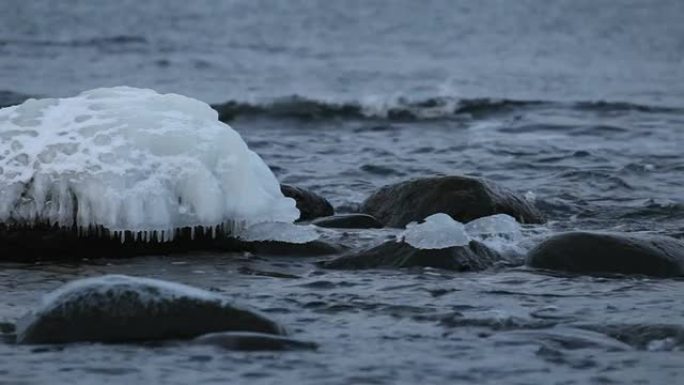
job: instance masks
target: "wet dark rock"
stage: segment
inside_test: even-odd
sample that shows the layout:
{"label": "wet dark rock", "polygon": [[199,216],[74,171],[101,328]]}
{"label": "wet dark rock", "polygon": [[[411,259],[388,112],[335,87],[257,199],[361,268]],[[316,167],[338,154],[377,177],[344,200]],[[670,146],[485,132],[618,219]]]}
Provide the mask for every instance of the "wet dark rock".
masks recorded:
{"label": "wet dark rock", "polygon": [[326,217],[318,218],[311,223],[319,227],[345,229],[359,229],[382,228],[383,226],[377,219],[370,215],[366,214],[342,214]]}
{"label": "wet dark rock", "polygon": [[49,294],[38,308],[21,319],[17,325],[17,342],[27,344],[54,343],[65,343],[81,341],[91,341],[113,343],[122,342],[192,338],[209,333],[223,331],[246,331],[275,334],[283,333],[282,328],[276,323],[253,311],[235,306],[220,295],[184,285],[159,280],[119,275],[108,275],[74,281]]}
{"label": "wet dark rock", "polygon": [[440,249],[418,249],[405,242],[388,241],[372,248],[346,255],[330,261],[322,262],[322,267],[334,269],[362,269],[388,267],[400,268],[417,267],[430,267],[456,271],[479,271],[489,268],[502,259],[500,254],[477,241],[471,241],[467,246],[458,246]]}
{"label": "wet dark rock", "polygon": [[324,198],[312,192],[312,191],[286,184],[281,184],[281,191],[286,197],[290,197],[296,201],[296,206],[300,212],[299,221],[310,220],[321,217],[330,216],[334,214],[334,210],[331,204]]}
{"label": "wet dark rock", "polygon": [[0,334],[10,334],[15,332],[15,326],[13,323],[7,322],[0,322]]}
{"label": "wet dark rock", "polygon": [[585,274],[630,274],[663,277],[684,276],[684,242],[668,237],[655,235],[643,234],[574,231],[555,235],[543,241],[529,252],[527,262],[529,266],[546,269]]}
{"label": "wet dark rock", "polygon": [[115,236],[110,232],[104,229],[87,233],[80,232],[75,228],[69,228],[39,224],[28,226],[10,226],[0,223],[0,260],[26,262],[46,260],[74,260],[100,258],[126,258],[144,255],[162,255],[204,251],[214,251],[237,252],[246,251],[243,243],[220,233],[212,234],[211,230],[198,227],[193,231],[189,228],[182,228],[176,235],[173,241],[161,242],[155,237],[147,241],[141,240],[129,231],[122,236]]}
{"label": "wet dark rock", "polygon": [[0,260],[23,262],[29,262],[49,260],[75,260],[99,258],[127,258],[145,255],[164,255],[188,253],[204,251],[225,252],[250,252],[271,255],[326,255],[338,253],[343,249],[339,246],[319,240],[301,244],[274,241],[254,242],[245,242],[220,233],[212,234],[210,229],[204,229],[197,227],[192,236],[190,228],[183,228],[172,241],[161,242],[155,239],[146,241],[136,238],[131,232],[126,232],[123,243],[120,237],[113,237],[103,232],[99,234],[80,234],[77,229],[61,228],[55,226],[39,225],[28,227],[10,227],[0,224]]}
{"label": "wet dark rock", "polygon": [[276,351],[299,350],[313,350],[317,349],[317,344],[285,337],[261,333],[241,332],[223,332],[219,333],[212,333],[195,338],[191,343],[201,345],[211,345],[230,350],[245,351]]}
{"label": "wet dark rock", "polygon": [[383,187],[371,195],[362,205],[361,211],[374,216],[383,224],[390,227],[402,227],[411,222],[421,220],[430,215],[442,212],[451,216],[458,221],[465,222],[482,217],[497,214],[508,214],[521,223],[543,223],[544,218],[540,211],[535,208],[533,204],[509,190],[485,179],[462,176],[444,176],[415,179]]}

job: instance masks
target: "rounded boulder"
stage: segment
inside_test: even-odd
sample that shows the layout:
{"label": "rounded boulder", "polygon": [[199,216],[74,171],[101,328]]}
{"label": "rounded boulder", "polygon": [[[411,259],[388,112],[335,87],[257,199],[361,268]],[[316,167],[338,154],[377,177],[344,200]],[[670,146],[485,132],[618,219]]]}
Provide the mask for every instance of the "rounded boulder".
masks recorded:
{"label": "rounded boulder", "polygon": [[73,281],[45,296],[40,306],[20,320],[17,325],[17,342],[27,344],[52,343],[65,343],[83,341],[114,343],[152,340],[187,339],[214,332],[227,331],[246,331],[273,334],[283,334],[283,330],[278,324],[251,310],[234,305],[218,294],[176,283],[153,279],[118,275],[108,275]]}

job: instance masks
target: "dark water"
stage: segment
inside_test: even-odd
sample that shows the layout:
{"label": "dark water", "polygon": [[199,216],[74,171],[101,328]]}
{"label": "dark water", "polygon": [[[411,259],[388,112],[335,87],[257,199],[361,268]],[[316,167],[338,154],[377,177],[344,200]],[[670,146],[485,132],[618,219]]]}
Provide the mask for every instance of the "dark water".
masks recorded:
{"label": "dark water", "polygon": [[[94,87],[126,84],[191,95],[216,105],[222,115],[271,166],[281,181],[311,188],[330,199],[339,211],[350,211],[378,186],[412,177],[460,173],[485,176],[532,197],[551,219],[546,226],[527,230],[534,234],[570,229],[603,229],[656,232],[684,238],[684,1],[349,1],[345,2],[269,1],[37,1],[7,0],[0,16],[0,104],[18,103],[27,95],[64,96]],[[77,277],[116,273],[156,277],[219,290],[264,311],[287,326],[295,337],[320,343],[318,352],[232,353],[205,347],[104,346],[96,344],[41,348],[0,344],[0,383],[198,383],[280,383],[351,384],[374,383],[583,384],[592,383],[677,384],[684,375],[684,281],[551,276],[519,267],[472,274],[455,274],[437,270],[336,272],[316,270],[311,259],[209,254],[92,262],[84,265],[0,265],[0,321],[14,321],[47,291]],[[391,233],[354,231],[329,235],[357,247],[374,244]]]}

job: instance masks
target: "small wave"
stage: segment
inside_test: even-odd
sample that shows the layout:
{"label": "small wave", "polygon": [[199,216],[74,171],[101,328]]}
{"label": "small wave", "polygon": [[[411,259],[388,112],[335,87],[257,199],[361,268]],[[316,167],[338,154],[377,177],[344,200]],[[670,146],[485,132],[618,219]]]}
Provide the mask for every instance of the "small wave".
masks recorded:
{"label": "small wave", "polygon": [[[568,109],[596,111],[622,111],[633,110],[643,112],[684,112],[684,109],[666,107],[650,106],[619,102],[567,102],[481,98],[434,97],[415,100],[403,97],[381,100],[335,101],[314,99],[296,95],[281,97],[262,102],[229,101],[212,106],[219,112],[221,121],[230,121],[242,116],[260,116],[309,120],[318,119],[366,119],[406,121],[456,119],[467,117],[481,118],[494,115],[535,108],[547,108],[554,107]],[[610,131],[618,131],[613,127],[598,127]]]}
{"label": "small wave", "polygon": [[100,47],[118,45],[147,44],[148,40],[144,37],[135,35],[116,35],[112,36],[105,36],[89,38],[85,38],[62,40],[50,40],[28,39],[4,40],[0,41],[1,45],[47,46],[64,47]]}
{"label": "small wave", "polygon": [[627,209],[627,210],[618,217],[624,219],[645,219],[649,218],[654,219],[684,219],[684,203],[674,202],[659,202],[651,199],[643,203],[641,207]]}
{"label": "small wave", "polygon": [[340,102],[317,100],[296,95],[275,99],[262,103],[252,103],[232,101],[212,106],[219,112],[221,121],[229,121],[241,116],[262,116],[304,119],[325,119],[338,118],[361,119],[383,119],[403,121],[426,120],[453,118],[465,115],[478,116],[507,112],[524,107],[544,104],[544,102],[481,98],[475,99],[462,99],[450,97],[436,97],[419,100],[410,100],[406,98],[399,98],[392,100],[365,102],[360,101]]}
{"label": "small wave", "polygon": [[576,109],[612,112],[619,111],[633,111],[655,113],[682,112],[681,108],[661,106],[644,105],[626,102],[591,101],[587,102],[577,102],[573,104]]}
{"label": "small wave", "polygon": [[[233,100],[211,106],[219,112],[219,118],[223,121],[230,121],[240,117],[255,117],[288,118],[304,120],[345,119],[405,121],[440,120],[471,118],[481,118],[535,108],[565,108],[563,109],[618,111],[632,110],[651,113],[660,112],[684,113],[684,109],[665,107],[640,105],[620,102],[574,102],[570,103],[550,101],[485,98],[476,98],[436,97],[414,100],[402,97],[384,100],[348,101],[334,101],[314,99],[296,95],[257,102],[249,102]],[[81,46],[97,46],[146,44],[147,40],[143,37],[131,35],[121,35],[63,42],[32,42],[38,44]],[[0,90],[0,108],[18,104],[33,96],[9,90]],[[541,129],[548,130],[549,125],[527,125],[520,127],[509,128],[506,130],[525,132]],[[590,132],[597,130],[608,133],[624,132],[623,128],[608,126],[592,126]],[[392,126],[373,126],[373,130],[391,129]],[[162,61],[161,66],[170,64]]]}
{"label": "small wave", "polygon": [[648,350],[652,351],[665,350],[678,350],[684,347],[684,329],[681,325],[667,324],[613,324],[609,325],[579,325],[576,327],[601,333],[640,350]]}

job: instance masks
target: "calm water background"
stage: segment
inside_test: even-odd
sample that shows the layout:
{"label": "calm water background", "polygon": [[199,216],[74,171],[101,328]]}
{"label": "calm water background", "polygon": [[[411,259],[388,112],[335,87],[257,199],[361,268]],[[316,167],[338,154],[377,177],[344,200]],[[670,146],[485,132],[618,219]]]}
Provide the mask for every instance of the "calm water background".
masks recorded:
{"label": "calm water background", "polygon": [[[329,198],[340,211],[349,211],[380,185],[419,176],[459,173],[486,176],[536,199],[551,221],[531,234],[578,228],[647,231],[684,238],[684,1],[285,1],[59,1],[4,0],[0,14],[0,104],[18,103],[26,96],[66,96],[95,87],[124,84],[189,95],[222,107],[223,116],[272,167],[282,181],[312,188]],[[0,344],[0,383],[200,383],[425,383],[534,384],[637,383],[676,384],[684,375],[684,284],[681,280],[619,279],[550,276],[518,267],[468,275],[426,271],[322,272],[305,260],[225,255],[200,255],[169,258],[154,257],[79,265],[0,265],[0,321],[13,322],[46,292],[73,278],[112,272],[158,277],[220,290],[262,310],[289,326],[296,337],[321,343],[318,353],[232,353],[208,348],[80,345],[43,349]],[[378,242],[388,234],[350,232],[339,236],[358,247]],[[292,279],[244,274],[252,270],[290,274]]]}

